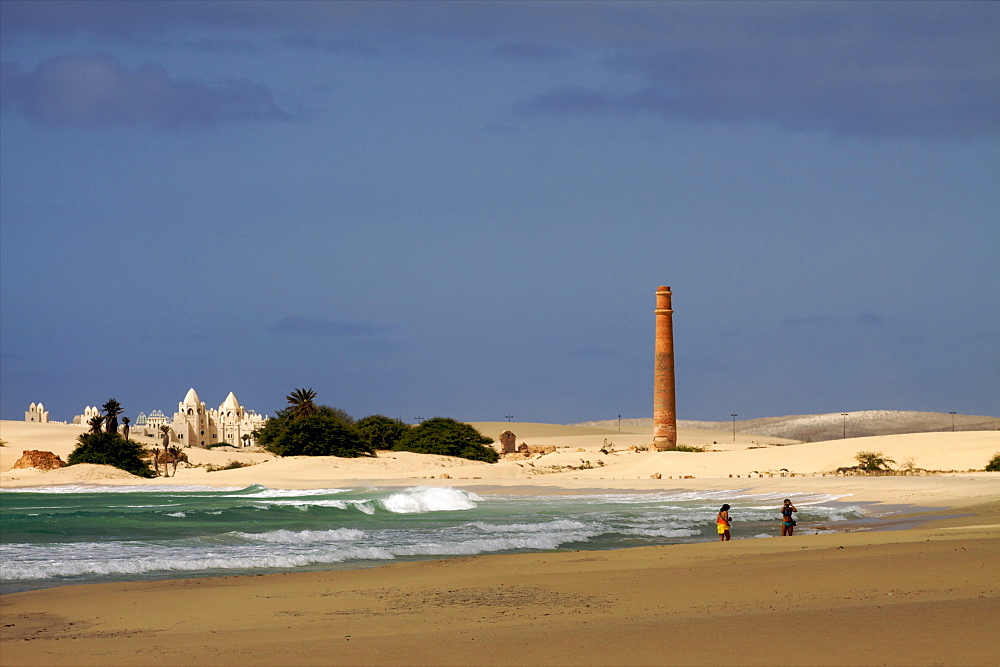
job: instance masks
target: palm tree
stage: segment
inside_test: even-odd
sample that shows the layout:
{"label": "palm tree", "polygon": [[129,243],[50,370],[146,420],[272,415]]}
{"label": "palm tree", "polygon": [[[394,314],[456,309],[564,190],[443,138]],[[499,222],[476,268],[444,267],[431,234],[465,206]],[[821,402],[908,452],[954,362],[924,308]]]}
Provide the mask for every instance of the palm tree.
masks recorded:
{"label": "palm tree", "polygon": [[317,395],[313,389],[307,389],[302,388],[293,390],[286,398],[290,405],[292,419],[296,419],[308,416],[314,413],[318,409],[314,401]]}
{"label": "palm tree", "polygon": [[173,469],[174,475],[176,478],[176,470],[181,460],[188,464],[188,458],[181,448],[177,446],[169,446],[168,454],[164,462],[165,470],[169,463],[173,462]]}
{"label": "palm tree", "polygon": [[122,418],[123,432],[123,436],[125,440],[128,440],[130,419],[126,416]]}
{"label": "palm tree", "polygon": [[[167,465],[168,453],[170,438],[170,427],[164,424],[159,427],[164,454],[164,476],[169,478],[169,473]],[[158,454],[154,454],[154,465],[158,474]]]}
{"label": "palm tree", "polygon": [[122,414],[123,409],[120,403],[112,397],[102,407],[106,424],[106,431],[109,433],[117,433],[118,429],[118,415]]}
{"label": "palm tree", "polygon": [[99,415],[92,417],[88,420],[88,424],[90,428],[90,433],[101,433],[104,422],[104,417]]}

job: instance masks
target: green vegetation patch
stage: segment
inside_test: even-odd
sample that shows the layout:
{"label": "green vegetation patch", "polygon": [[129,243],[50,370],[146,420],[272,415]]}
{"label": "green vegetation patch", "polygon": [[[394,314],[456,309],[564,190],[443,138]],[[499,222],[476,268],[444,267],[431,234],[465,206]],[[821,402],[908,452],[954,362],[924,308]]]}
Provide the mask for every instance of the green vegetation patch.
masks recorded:
{"label": "green vegetation patch", "polygon": [[879,452],[874,452],[860,451],[854,456],[858,463],[859,470],[870,472],[875,472],[885,470],[890,470],[895,461]]}
{"label": "green vegetation patch", "polygon": [[356,426],[364,440],[375,450],[392,450],[410,430],[410,427],[400,420],[381,415],[371,415],[357,421]]}
{"label": "green vegetation patch", "polygon": [[434,417],[409,430],[394,447],[394,451],[402,451],[449,456],[494,463],[499,459],[499,454],[490,445],[494,440],[482,434],[471,425],[459,422],[450,418]]}
{"label": "green vegetation patch", "polygon": [[142,457],[144,449],[142,445],[131,440],[127,440],[116,433],[82,433],[78,438],[79,443],[67,459],[68,465],[87,463],[112,466],[138,476],[150,478],[156,476]]}

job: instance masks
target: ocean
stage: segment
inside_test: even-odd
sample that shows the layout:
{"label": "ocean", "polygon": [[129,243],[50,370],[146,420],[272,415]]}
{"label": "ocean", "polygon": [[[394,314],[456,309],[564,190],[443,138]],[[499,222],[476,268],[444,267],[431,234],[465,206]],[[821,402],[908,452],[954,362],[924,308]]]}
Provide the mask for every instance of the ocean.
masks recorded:
{"label": "ocean", "polygon": [[[612,549],[716,540],[715,516],[723,502],[732,505],[733,539],[767,538],[781,534],[777,511],[783,497],[748,493],[740,490],[526,495],[479,493],[451,487],[374,488],[338,488],[307,490],[280,490],[258,486],[223,489],[197,486],[149,487],[69,485],[0,491],[0,594],[70,584],[361,568],[393,562],[507,553]],[[829,494],[788,496],[798,508],[799,533],[831,532],[837,522],[867,517],[868,509]]]}

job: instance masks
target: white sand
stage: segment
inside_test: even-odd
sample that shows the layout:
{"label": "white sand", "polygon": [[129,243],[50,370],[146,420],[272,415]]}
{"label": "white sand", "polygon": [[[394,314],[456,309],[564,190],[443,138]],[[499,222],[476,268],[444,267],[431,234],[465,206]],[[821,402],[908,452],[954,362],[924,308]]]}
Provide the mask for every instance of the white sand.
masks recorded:
{"label": "white sand", "polygon": [[[378,458],[292,457],[280,459],[266,452],[185,449],[194,467],[180,466],[175,477],[145,480],[100,466],[77,466],[48,472],[10,469],[25,449],[51,451],[66,460],[83,426],[1,421],[0,437],[9,443],[0,449],[0,485],[7,488],[52,484],[88,483],[125,484],[193,484],[235,487],[258,484],[274,488],[316,488],[363,484],[388,485],[439,484],[458,486],[491,486],[517,493],[541,486],[571,489],[747,488],[849,494],[858,499],[928,505],[980,500],[1000,495],[1000,475],[981,472],[991,456],[1000,451],[1000,432],[949,432],[882,436],[788,445],[762,445],[773,440],[738,434],[734,445],[732,435],[695,429],[679,431],[679,441],[720,450],[703,452],[629,452],[629,445],[647,446],[649,435],[573,426],[496,422],[474,424],[495,440],[504,429],[515,432],[518,444],[556,448],[556,452],[492,464],[404,452],[380,452]],[[854,455],[860,450],[881,452],[901,465],[907,461],[922,469],[958,472],[918,477],[833,477],[830,471],[855,464]],[[209,472],[207,465],[222,466],[234,460],[253,465],[244,468]],[[718,441],[724,434],[729,436],[729,443]]]}

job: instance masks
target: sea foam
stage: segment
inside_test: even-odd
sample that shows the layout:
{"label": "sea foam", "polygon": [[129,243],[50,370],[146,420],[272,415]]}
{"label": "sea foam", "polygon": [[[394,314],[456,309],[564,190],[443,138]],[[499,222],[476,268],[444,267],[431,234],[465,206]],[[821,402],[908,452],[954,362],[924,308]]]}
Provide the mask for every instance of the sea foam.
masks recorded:
{"label": "sea foam", "polygon": [[238,531],[234,531],[228,534],[248,540],[284,544],[305,544],[336,541],[354,541],[362,539],[366,536],[362,530],[342,528],[341,529],[292,531],[283,529],[261,533],[250,533]]}
{"label": "sea foam", "polygon": [[393,494],[381,501],[382,507],[390,512],[403,514],[442,511],[473,510],[482,499],[473,493],[464,490],[447,487],[414,487]]}

